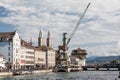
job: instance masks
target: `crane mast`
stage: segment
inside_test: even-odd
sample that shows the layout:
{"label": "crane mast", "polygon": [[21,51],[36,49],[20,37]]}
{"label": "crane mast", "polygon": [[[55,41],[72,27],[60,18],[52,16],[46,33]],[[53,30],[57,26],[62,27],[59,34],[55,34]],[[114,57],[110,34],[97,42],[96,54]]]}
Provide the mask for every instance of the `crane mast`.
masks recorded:
{"label": "crane mast", "polygon": [[67,46],[74,35],[79,26],[82,21],[84,16],[85,16],[86,12],[88,9],[91,3],[89,3],[86,8],[85,10],[79,19],[73,31],[72,32],[72,33],[68,39],[67,43],[66,44]]}
{"label": "crane mast", "polygon": [[[83,13],[80,17],[77,23],[70,36],[67,41],[66,34],[68,33],[63,33],[63,45],[61,46],[59,46],[59,56],[58,57],[60,61],[59,64],[61,64],[62,66],[62,64],[65,65],[69,66],[70,60],[69,62],[69,57],[67,53],[68,48],[68,44],[69,44],[76,31],[81,23],[81,22],[83,19],[90,5],[90,3],[89,3]],[[63,64],[63,63],[64,63],[65,64]]]}

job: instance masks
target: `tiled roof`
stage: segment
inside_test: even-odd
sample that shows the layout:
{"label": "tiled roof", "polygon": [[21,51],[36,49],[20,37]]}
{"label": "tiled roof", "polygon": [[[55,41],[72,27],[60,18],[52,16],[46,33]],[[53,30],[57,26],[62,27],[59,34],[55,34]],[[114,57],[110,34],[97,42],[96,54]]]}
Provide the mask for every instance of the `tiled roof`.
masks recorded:
{"label": "tiled roof", "polygon": [[79,49],[72,50],[71,56],[72,55],[87,55],[86,50],[78,48]]}
{"label": "tiled roof", "polygon": [[34,46],[32,46],[32,43],[29,43],[22,39],[21,40],[21,46],[30,48],[34,48]]}
{"label": "tiled roof", "polygon": [[8,38],[12,39],[12,38],[15,34],[15,32],[0,32],[0,37],[3,38]]}

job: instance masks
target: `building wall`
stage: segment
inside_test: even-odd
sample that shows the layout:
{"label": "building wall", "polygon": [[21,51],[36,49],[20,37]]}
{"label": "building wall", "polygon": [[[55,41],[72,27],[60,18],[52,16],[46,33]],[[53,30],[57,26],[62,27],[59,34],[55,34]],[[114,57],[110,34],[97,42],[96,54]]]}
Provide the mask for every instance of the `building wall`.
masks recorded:
{"label": "building wall", "polygon": [[81,66],[85,66],[86,64],[86,59],[81,59],[74,56],[71,56],[71,64],[73,64]]}
{"label": "building wall", "polygon": [[14,36],[13,35],[12,44],[10,45],[14,45],[12,47],[13,52],[12,50],[12,61],[13,59],[12,63],[13,61],[13,66],[17,68],[18,68],[20,64],[19,65],[20,59],[20,51],[21,41],[19,36],[17,32],[16,32]]}
{"label": "building wall", "polygon": [[26,65],[34,65],[34,61],[35,61],[34,59],[35,55],[34,57],[35,53],[34,55],[34,49],[30,48],[27,48],[26,51]]}
{"label": "building wall", "polygon": [[38,39],[38,46],[44,46],[45,44],[44,38],[40,37]]}
{"label": "building wall", "polygon": [[46,57],[47,55],[48,57],[47,61],[48,59],[48,67],[52,67],[55,66],[55,53],[57,53],[53,50],[48,50]]}
{"label": "building wall", "polygon": [[[10,60],[11,58],[10,62],[12,63],[12,42],[4,42],[0,42],[0,53],[6,58],[6,62],[8,62],[8,50],[10,53]],[[7,49],[10,47],[10,50]],[[8,44],[10,43],[10,45]]]}
{"label": "building wall", "polygon": [[42,51],[35,51],[35,65],[40,66],[45,66],[46,64],[46,52],[41,50]]}
{"label": "building wall", "polygon": [[26,55],[26,48],[21,46],[20,57],[20,66],[24,66],[25,65]]}
{"label": "building wall", "polygon": [[47,42],[47,47],[51,47],[52,49],[53,45],[53,41],[52,38],[47,38],[46,42],[47,40],[46,44]]}
{"label": "building wall", "polygon": [[0,57],[0,67],[5,68],[5,62],[6,64],[5,59],[5,58],[1,56]]}
{"label": "building wall", "polygon": [[85,66],[86,64],[86,59],[82,59],[84,60],[79,60],[78,63],[79,66]]}

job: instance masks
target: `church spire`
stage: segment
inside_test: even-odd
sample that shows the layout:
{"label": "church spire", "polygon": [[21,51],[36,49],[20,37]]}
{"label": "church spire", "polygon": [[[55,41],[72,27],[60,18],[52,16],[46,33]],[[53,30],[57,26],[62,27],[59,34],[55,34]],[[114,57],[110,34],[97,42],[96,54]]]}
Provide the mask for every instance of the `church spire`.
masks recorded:
{"label": "church spire", "polygon": [[42,37],[42,31],[40,29],[39,33],[39,37],[43,38]]}
{"label": "church spire", "polygon": [[50,31],[48,31],[47,40],[47,47],[51,47],[51,49],[53,45],[53,41],[51,37]]}
{"label": "church spire", "polygon": [[48,37],[46,38],[50,38],[51,36],[50,32],[48,30]]}
{"label": "church spire", "polygon": [[44,46],[44,40],[41,29],[39,32],[38,45],[39,47]]}

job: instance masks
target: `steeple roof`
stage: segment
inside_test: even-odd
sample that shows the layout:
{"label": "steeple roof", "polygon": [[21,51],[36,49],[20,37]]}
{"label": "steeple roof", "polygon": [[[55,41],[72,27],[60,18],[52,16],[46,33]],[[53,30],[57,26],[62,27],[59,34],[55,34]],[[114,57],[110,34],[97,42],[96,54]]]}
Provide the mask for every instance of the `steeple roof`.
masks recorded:
{"label": "steeple roof", "polygon": [[42,31],[40,29],[39,33],[39,37],[42,37]]}
{"label": "steeple roof", "polygon": [[50,38],[51,36],[50,31],[48,31],[48,37],[46,38]]}

